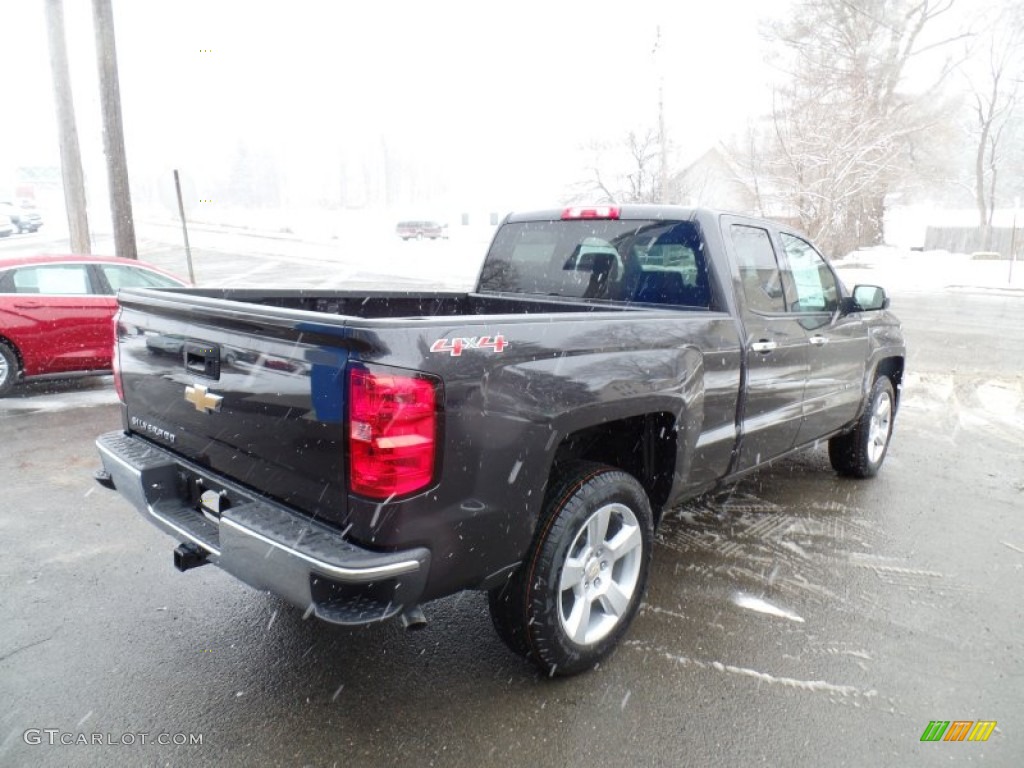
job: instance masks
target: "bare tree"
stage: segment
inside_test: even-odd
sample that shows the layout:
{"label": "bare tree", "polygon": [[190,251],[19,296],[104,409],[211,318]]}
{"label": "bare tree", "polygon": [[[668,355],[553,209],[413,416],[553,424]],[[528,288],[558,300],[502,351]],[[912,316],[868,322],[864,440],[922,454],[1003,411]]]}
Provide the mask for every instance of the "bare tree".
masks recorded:
{"label": "bare tree", "polygon": [[642,136],[631,130],[625,139],[631,160],[630,172],[626,176],[627,188],[625,198],[622,202],[641,203],[657,202],[660,198],[660,188],[664,172],[661,166],[663,159],[663,143],[659,137],[660,131],[647,130]]}
{"label": "bare tree", "polygon": [[991,231],[1001,170],[1005,163],[1006,138],[1012,129],[1012,121],[1020,104],[1022,83],[1024,79],[1024,10],[1018,5],[1006,4],[985,36],[985,44],[981,49],[986,63],[979,75],[973,75],[964,68],[971,92],[971,107],[975,147],[974,158],[974,193],[979,219],[982,249],[987,251],[991,245]]}
{"label": "bare tree", "polygon": [[576,185],[569,198],[574,201],[601,203],[651,203],[661,201],[662,172],[661,166],[663,156],[658,129],[649,128],[642,131],[630,130],[620,142],[591,144],[590,149],[593,155],[587,178]]}
{"label": "bare tree", "polygon": [[907,68],[916,58],[963,36],[931,41],[923,33],[952,6],[953,0],[796,0],[790,19],[771,28],[771,34],[778,43],[786,82],[777,89],[770,130],[761,152],[767,156],[751,164],[767,175],[762,186],[773,187],[785,198],[804,229],[829,251],[841,253],[859,245],[881,242],[885,197],[893,183],[906,171],[909,140],[939,119],[938,92],[953,64],[943,61],[931,84],[912,93],[905,86]]}
{"label": "bare tree", "polygon": [[587,170],[587,178],[574,185],[567,201],[578,202],[617,203],[644,203],[669,202],[671,169],[670,144],[666,122],[662,28],[657,24],[653,47],[651,51],[658,79],[655,128],[648,125],[632,130],[616,141],[592,143],[588,148],[593,154],[592,163]]}

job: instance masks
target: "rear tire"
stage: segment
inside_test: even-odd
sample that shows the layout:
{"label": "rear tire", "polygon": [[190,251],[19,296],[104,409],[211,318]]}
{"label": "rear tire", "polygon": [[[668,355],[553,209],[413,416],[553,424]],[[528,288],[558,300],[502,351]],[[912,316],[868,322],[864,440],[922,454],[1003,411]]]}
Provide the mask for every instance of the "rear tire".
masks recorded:
{"label": "rear tire", "polygon": [[885,458],[892,432],[896,408],[894,392],[890,378],[881,375],[873,385],[867,407],[851,432],[831,438],[829,442],[829,458],[834,469],[841,475],[859,478],[869,478],[877,474]]}
{"label": "rear tire", "polygon": [[4,396],[9,393],[17,381],[20,368],[17,356],[11,347],[4,342],[0,342],[0,397]]}
{"label": "rear tire", "polygon": [[590,669],[613,650],[634,619],[645,590],[650,565],[653,536],[653,516],[645,490],[633,476],[608,466],[581,462],[566,466],[549,488],[535,538],[523,563],[506,584],[491,591],[488,599],[492,620],[501,639],[516,653],[527,657],[549,676],[570,676]]}

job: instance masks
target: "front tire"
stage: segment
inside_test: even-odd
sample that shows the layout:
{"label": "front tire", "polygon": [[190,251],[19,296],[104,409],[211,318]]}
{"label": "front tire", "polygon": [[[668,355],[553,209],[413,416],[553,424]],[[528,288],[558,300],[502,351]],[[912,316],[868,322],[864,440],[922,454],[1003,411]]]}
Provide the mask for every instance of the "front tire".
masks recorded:
{"label": "front tire", "polygon": [[513,651],[528,658],[549,676],[571,676],[591,668],[612,651],[634,619],[645,590],[650,565],[653,536],[653,518],[648,498],[641,485],[629,474],[604,465],[580,462],[567,466],[548,490],[536,537],[522,565],[506,584],[492,591],[489,597],[491,616],[498,634]]}
{"label": "front tire", "polygon": [[892,383],[888,377],[880,376],[873,385],[868,405],[855,427],[851,432],[831,438],[829,442],[829,455],[832,466],[841,475],[859,478],[869,478],[877,474],[885,458],[892,433],[896,404]]}

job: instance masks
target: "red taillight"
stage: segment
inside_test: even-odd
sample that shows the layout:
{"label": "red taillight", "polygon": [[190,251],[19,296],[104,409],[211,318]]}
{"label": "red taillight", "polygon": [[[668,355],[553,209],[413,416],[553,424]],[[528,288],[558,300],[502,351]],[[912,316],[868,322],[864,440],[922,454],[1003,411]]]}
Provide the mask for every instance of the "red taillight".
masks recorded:
{"label": "red taillight", "polygon": [[117,314],[113,320],[113,331],[112,366],[115,389],[118,397],[121,403],[125,402],[121,369],[119,363],[119,358],[118,329],[119,327]]}
{"label": "red taillight", "polygon": [[435,471],[438,417],[437,385],[431,379],[352,368],[349,375],[349,452],[350,486],[353,493],[377,499],[384,499],[417,491],[431,484]]}
{"label": "red taillight", "polygon": [[594,206],[590,207],[569,207],[563,210],[561,217],[562,220],[578,219],[619,219],[620,215],[620,208],[616,206]]}

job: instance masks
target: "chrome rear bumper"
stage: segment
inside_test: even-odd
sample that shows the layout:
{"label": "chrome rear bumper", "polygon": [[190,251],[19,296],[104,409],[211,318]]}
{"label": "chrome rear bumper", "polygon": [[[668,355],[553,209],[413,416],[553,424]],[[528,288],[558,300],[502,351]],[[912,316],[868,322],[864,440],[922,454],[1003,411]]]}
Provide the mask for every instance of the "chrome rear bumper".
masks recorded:
{"label": "chrome rear bumper", "polygon": [[[207,560],[256,588],[273,592],[326,621],[346,625],[371,623],[394,616],[406,606],[414,606],[422,593],[430,563],[430,550],[419,548],[395,552],[374,552],[351,543],[337,530],[189,462],[141,438],[120,431],[102,435],[96,442],[104,468],[117,491],[132,503],[145,518],[170,535],[205,552]],[[191,500],[189,488],[198,481],[207,489],[218,491],[227,502],[219,517],[204,515]]]}

